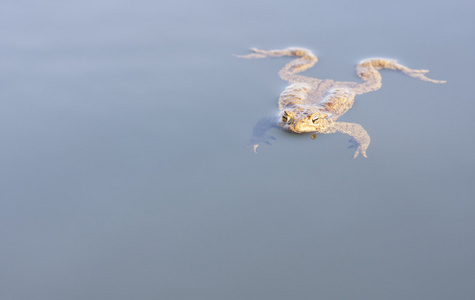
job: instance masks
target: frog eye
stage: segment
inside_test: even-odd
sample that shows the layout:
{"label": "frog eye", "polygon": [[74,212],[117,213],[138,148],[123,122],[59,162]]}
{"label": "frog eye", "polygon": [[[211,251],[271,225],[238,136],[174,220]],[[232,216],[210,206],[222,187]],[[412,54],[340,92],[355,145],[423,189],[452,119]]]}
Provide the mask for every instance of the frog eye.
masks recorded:
{"label": "frog eye", "polygon": [[312,118],[312,122],[315,123],[319,120],[319,116],[318,115],[314,115]]}
{"label": "frog eye", "polygon": [[290,121],[291,117],[291,115],[285,111],[284,112],[282,116],[282,122],[287,123]]}

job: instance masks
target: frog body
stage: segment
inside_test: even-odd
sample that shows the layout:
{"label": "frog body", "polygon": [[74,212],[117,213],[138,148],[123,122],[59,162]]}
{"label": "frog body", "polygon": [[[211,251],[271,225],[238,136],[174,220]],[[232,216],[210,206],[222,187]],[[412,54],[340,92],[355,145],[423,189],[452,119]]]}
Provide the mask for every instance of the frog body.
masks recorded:
{"label": "frog body", "polygon": [[256,152],[258,146],[262,143],[269,143],[270,135],[266,132],[274,126],[293,133],[312,133],[312,138],[315,138],[317,132],[326,134],[338,132],[349,135],[356,149],[353,157],[356,158],[360,153],[367,158],[366,151],[370,143],[370,137],[362,126],[355,123],[340,122],[336,120],[343,115],[353,106],[355,97],[357,95],[377,90],[381,87],[381,75],[378,70],[383,69],[390,69],[400,71],[409,76],[433,83],[445,83],[445,81],[430,79],[424,75],[429,70],[415,70],[404,66],[391,59],[377,58],[365,59],[356,66],[357,75],[364,81],[363,83],[335,81],[328,79],[323,80],[300,75],[297,74],[314,66],[318,59],[311,51],[301,48],[290,48],[282,50],[266,50],[252,49],[252,54],[237,56],[243,58],[259,58],[288,56],[298,57],[285,65],[279,72],[279,76],[284,80],[290,83],[280,95],[278,103],[279,111],[279,116],[274,118],[264,118],[257,124],[250,142]]}

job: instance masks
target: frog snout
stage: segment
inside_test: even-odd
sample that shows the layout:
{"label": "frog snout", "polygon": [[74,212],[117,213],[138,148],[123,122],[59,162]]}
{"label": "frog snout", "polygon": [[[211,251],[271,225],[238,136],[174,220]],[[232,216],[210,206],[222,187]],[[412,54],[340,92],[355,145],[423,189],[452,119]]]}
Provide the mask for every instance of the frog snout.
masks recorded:
{"label": "frog snout", "polygon": [[308,125],[302,120],[297,120],[290,124],[289,129],[292,131],[297,133],[306,132],[308,131]]}

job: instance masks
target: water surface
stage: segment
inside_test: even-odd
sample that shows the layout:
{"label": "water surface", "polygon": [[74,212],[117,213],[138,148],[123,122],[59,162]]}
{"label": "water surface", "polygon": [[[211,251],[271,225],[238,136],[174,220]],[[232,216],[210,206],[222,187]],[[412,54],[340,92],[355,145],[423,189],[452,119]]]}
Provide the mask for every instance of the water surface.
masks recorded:
{"label": "water surface", "polygon": [[[241,1],[229,3],[218,1],[128,1],[88,0],[75,3],[49,0],[39,1],[3,1],[0,5],[0,219],[0,298],[5,299],[418,299],[474,299],[475,256],[474,217],[475,211],[474,104],[471,86],[475,79],[473,2],[403,1],[383,3],[376,1]],[[356,82],[355,65],[362,59],[376,56],[393,58],[414,69],[430,69],[429,77],[449,81],[443,85],[424,82],[387,70],[382,71],[383,83],[381,90],[356,97],[355,105],[340,121],[360,123],[372,138],[366,158],[351,159],[353,153],[344,134],[321,135],[315,140],[274,130],[275,144],[261,147],[257,156],[245,146],[257,119],[276,112],[278,95],[286,85],[276,74],[289,59],[239,60],[231,54],[248,54],[248,48],[279,49],[298,45],[312,50],[321,60],[304,75]]]}

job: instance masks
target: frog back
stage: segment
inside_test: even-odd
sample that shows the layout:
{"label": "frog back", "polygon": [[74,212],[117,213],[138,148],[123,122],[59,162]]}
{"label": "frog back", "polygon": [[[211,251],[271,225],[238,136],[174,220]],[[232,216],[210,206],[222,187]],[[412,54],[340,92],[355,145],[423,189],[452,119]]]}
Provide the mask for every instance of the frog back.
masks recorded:
{"label": "frog back", "polygon": [[308,105],[309,98],[309,94],[312,88],[306,83],[294,83],[285,88],[283,92],[280,94],[279,101],[279,111],[288,110],[292,111],[300,107]]}
{"label": "frog back", "polygon": [[327,92],[320,101],[319,105],[325,108],[325,110],[331,113],[333,118],[337,118],[345,113],[352,107],[354,103],[355,93],[353,90],[346,88],[334,88],[327,91]]}

